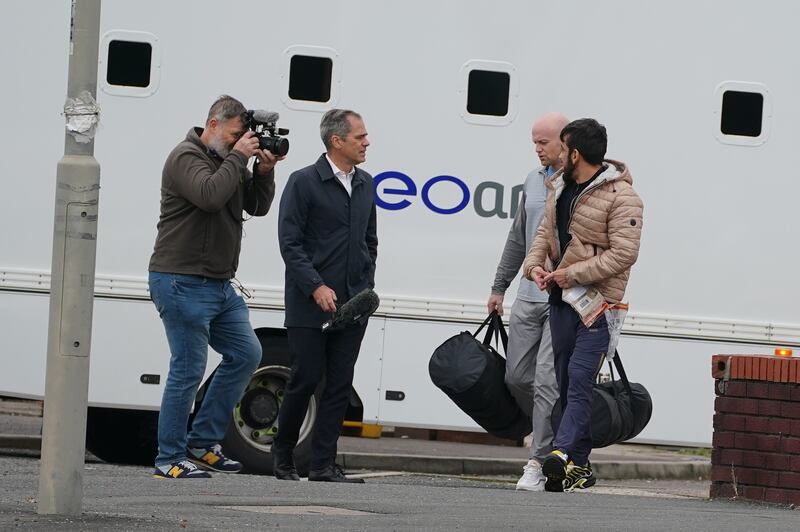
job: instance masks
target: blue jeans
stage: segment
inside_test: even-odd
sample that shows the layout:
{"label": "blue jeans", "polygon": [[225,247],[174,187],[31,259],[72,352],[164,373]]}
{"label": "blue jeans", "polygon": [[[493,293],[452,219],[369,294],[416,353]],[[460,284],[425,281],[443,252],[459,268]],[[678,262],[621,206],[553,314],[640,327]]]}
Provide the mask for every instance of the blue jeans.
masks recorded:
{"label": "blue jeans", "polygon": [[569,305],[562,303],[551,305],[550,322],[556,374],[560,389],[560,398],[563,411],[561,423],[553,443],[553,448],[563,451],[578,465],[586,465],[592,448],[591,426],[593,385],[609,343],[609,334],[605,315],[600,316],[587,330],[576,312]]}
{"label": "blue jeans", "polygon": [[[171,353],[169,372],[162,399],[158,428],[159,453],[154,464],[158,466],[186,459],[188,447],[208,447],[221,441],[231,420],[232,409],[240,398],[251,376],[261,361],[262,352],[260,344],[249,321],[249,311],[241,296],[236,293],[228,280],[178,274],[150,272],[149,277],[150,294],[164,325]],[[187,425],[193,403],[205,372],[209,345],[223,357],[211,380],[201,406],[194,418],[191,431],[187,436]]]}

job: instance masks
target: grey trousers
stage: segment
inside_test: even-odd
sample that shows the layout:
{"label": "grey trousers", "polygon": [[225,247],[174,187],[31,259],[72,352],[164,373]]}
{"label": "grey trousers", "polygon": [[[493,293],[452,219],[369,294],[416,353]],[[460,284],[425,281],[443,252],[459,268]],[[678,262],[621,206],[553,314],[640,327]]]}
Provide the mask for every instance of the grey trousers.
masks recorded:
{"label": "grey trousers", "polygon": [[506,384],[522,410],[532,416],[532,432],[531,457],[541,462],[551,450],[554,436],[551,426],[551,412],[559,394],[554,365],[554,359],[549,322],[549,302],[534,303],[517,299],[512,306],[509,324],[509,341],[506,356]]}

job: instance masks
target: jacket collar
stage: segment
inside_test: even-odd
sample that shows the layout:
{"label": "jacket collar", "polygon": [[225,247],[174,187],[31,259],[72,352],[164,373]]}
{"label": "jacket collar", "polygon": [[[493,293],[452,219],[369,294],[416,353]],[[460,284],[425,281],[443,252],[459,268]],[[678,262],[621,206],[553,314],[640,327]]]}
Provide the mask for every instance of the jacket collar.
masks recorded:
{"label": "jacket collar", "polygon": [[[336,178],[326,158],[326,154],[324,152],[318,159],[314,165],[322,181],[324,182]],[[364,183],[364,172],[356,166],[354,166],[355,171],[353,178],[352,184],[354,188],[358,184]]]}

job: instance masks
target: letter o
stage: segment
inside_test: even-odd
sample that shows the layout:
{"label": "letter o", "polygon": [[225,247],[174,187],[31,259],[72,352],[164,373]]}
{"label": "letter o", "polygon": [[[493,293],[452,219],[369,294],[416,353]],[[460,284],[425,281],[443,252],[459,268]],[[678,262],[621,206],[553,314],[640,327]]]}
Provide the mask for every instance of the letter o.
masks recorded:
{"label": "letter o", "polygon": [[[447,175],[441,175],[432,178],[425,183],[421,192],[421,197],[425,205],[431,210],[439,214],[453,214],[461,211],[468,205],[470,197],[470,193],[468,188],[465,183],[456,177]],[[455,207],[449,208],[441,208],[435,205],[430,201],[429,192],[432,186],[443,181],[447,181],[455,184],[462,190],[462,200]]]}

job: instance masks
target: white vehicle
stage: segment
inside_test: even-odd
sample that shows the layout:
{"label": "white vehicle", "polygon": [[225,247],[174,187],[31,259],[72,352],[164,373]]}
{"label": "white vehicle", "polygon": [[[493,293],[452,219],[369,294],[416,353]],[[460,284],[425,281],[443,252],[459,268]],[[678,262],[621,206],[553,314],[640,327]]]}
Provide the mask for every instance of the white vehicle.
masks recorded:
{"label": "white vehicle", "polygon": [[[631,379],[646,385],[654,401],[653,419],[635,441],[703,445],[711,442],[714,391],[709,362],[715,353],[772,353],[775,346],[800,347],[794,276],[798,253],[793,234],[799,184],[792,171],[800,77],[790,61],[799,9],[794,3],[733,1],[607,2],[458,1],[345,2],[191,1],[103,1],[97,99],[102,110],[95,146],[102,173],[90,381],[88,447],[104,459],[152,461],[156,419],[170,357],[162,325],[147,293],[147,268],[155,237],[163,160],[191,126],[202,125],[208,107],[219,94],[230,93],[250,107],[279,111],[279,126],[290,128],[291,152],[277,170],[277,197],[268,216],[247,221],[238,278],[251,293],[251,320],[264,347],[264,360],[236,411],[224,445],[253,471],[269,471],[268,453],[289,361],[283,326],[283,264],[277,248],[277,201],[289,172],[313,162],[323,150],[317,129],[322,113],[333,107],[351,108],[363,114],[372,142],[364,168],[377,178],[379,244],[376,283],[383,303],[369,325],[357,366],[350,418],[369,424],[472,430],[480,429],[429,381],[427,366],[432,350],[453,334],[474,329],[486,312],[485,303],[524,178],[537,163],[529,135],[532,121],[547,110],[597,118],[609,128],[609,157],[627,161],[645,206],[643,240],[626,297],[631,307],[620,346]],[[71,2],[38,0],[8,4],[2,16],[0,71],[3,206],[0,213],[0,394],[41,399],[44,394],[55,170],[62,153]],[[299,450],[305,453],[316,406],[312,401]],[[507,309],[516,293],[516,283],[508,290]]]}

